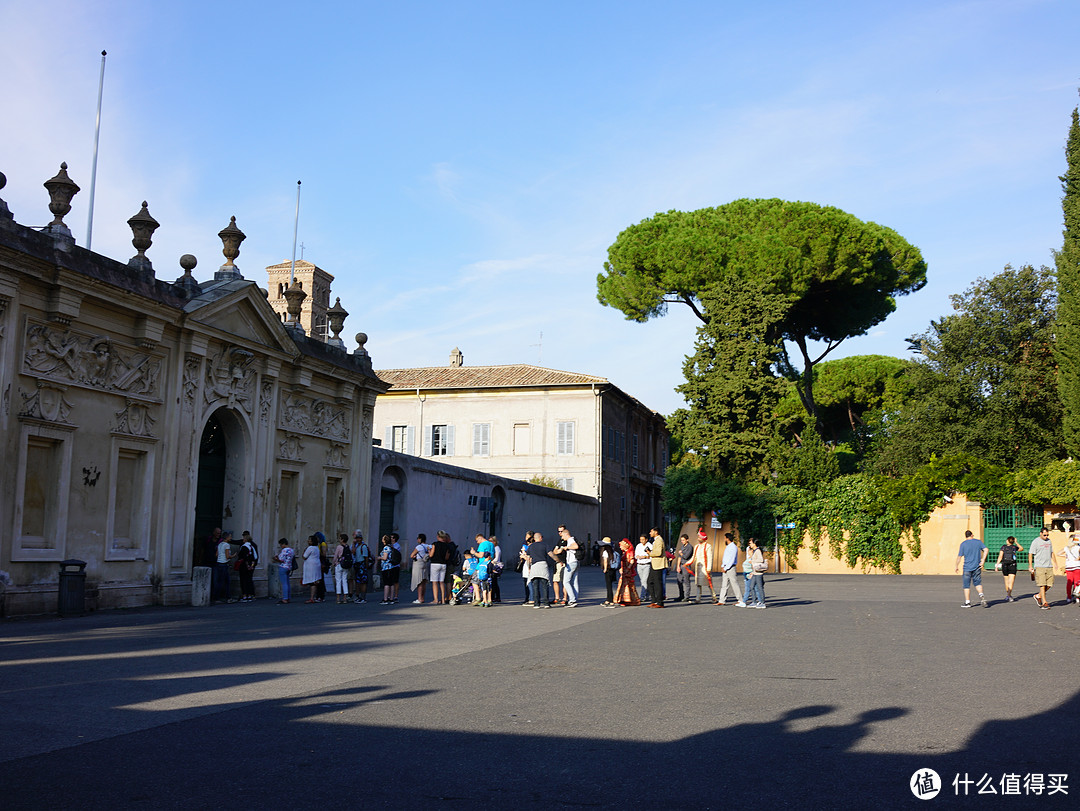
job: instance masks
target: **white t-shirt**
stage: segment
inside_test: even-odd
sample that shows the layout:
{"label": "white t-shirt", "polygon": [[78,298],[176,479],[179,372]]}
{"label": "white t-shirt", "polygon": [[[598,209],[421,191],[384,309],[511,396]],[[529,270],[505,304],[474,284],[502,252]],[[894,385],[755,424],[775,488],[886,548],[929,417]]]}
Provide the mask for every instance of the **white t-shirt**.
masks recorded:
{"label": "white t-shirt", "polygon": [[217,563],[228,563],[228,556],[230,545],[229,541],[223,540],[218,542],[217,551]]}
{"label": "white t-shirt", "polygon": [[1066,571],[1080,569],[1080,545],[1073,544],[1063,549],[1065,560],[1065,567]]}
{"label": "white t-shirt", "polygon": [[578,558],[578,550],[573,548],[569,548],[568,544],[572,540],[576,545],[576,540],[570,535],[563,545],[567,547],[565,554],[567,563],[573,562],[577,562]]}

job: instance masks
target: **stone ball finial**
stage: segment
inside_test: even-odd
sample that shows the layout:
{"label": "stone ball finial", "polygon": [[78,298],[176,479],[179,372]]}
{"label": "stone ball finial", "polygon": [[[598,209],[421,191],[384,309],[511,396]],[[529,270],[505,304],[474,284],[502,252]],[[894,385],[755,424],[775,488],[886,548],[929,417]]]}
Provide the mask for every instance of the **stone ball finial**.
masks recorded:
{"label": "stone ball finial", "polygon": [[[13,216],[5,202],[0,198],[0,221],[7,220],[13,220]],[[7,180],[5,175],[0,171],[0,190],[2,190],[6,185]]]}
{"label": "stone ball finial", "polygon": [[179,258],[179,263],[185,273],[173,283],[174,285],[182,289],[188,299],[192,298],[201,294],[201,287],[195,279],[192,274],[193,269],[197,266],[197,260],[195,256],[191,254],[184,254]]}
{"label": "stone ball finial", "polygon": [[360,332],[355,335],[355,339],[358,345],[358,352],[365,352],[365,345],[368,340],[368,335],[362,332]]}

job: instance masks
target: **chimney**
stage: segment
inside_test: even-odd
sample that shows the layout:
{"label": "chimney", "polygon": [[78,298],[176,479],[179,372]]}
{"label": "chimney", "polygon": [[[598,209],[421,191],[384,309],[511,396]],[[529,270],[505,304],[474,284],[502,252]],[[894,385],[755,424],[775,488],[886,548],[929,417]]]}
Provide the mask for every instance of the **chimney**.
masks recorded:
{"label": "chimney", "polygon": [[455,347],[450,354],[450,366],[455,368],[463,366],[463,355],[459,349],[460,348]]}

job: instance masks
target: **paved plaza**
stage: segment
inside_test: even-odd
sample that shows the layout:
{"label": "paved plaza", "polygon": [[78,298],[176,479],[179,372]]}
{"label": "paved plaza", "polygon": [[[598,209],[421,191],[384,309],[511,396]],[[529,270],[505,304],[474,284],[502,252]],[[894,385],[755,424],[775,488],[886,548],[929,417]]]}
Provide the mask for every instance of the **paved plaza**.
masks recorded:
{"label": "paved plaza", "polygon": [[[1005,604],[999,576],[986,576],[990,608],[961,609],[960,577],[788,575],[766,577],[767,611],[675,603],[662,610],[602,607],[602,578],[596,568],[582,570],[583,606],[545,610],[521,607],[520,577],[503,576],[504,603],[488,609],[468,606],[251,604],[121,610],[68,619],[44,618],[0,623],[0,808],[305,808],[646,809],[939,807],[1074,807],[1080,795],[1080,610],[1073,605],[1040,612],[1029,595]],[[942,791],[924,807],[908,784],[929,768],[941,775]],[[1031,594],[1030,581],[1018,577],[1020,595]]]}

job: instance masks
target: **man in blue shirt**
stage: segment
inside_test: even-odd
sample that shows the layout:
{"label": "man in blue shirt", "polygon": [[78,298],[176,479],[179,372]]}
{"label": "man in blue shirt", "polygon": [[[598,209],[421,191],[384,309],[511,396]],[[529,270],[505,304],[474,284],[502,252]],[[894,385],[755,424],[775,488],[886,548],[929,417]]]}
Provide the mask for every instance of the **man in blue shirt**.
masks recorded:
{"label": "man in blue shirt", "polygon": [[965,601],[962,605],[963,608],[971,607],[970,596],[970,585],[975,585],[982,607],[988,607],[981,584],[981,573],[989,550],[982,541],[974,537],[972,532],[968,529],[965,533],[965,538],[959,548],[955,569],[958,573],[963,562],[963,588]]}

